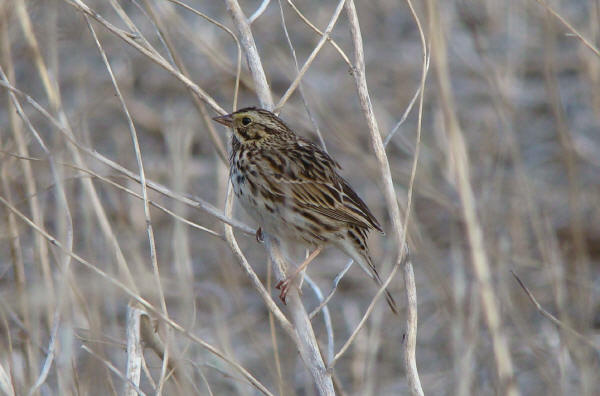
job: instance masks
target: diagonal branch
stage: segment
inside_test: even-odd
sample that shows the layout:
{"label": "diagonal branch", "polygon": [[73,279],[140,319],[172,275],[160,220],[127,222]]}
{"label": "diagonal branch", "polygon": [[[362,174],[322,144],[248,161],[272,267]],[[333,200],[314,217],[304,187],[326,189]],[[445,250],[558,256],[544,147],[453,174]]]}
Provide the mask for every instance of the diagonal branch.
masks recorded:
{"label": "diagonal branch", "polygon": [[535,307],[542,315],[549,320],[555,325],[560,328],[566,331],[585,344],[599,352],[600,352],[600,346],[599,346],[571,327],[567,325],[561,321],[545,309],[541,305],[534,296],[517,274],[511,269],[511,273],[517,282],[526,294],[529,299]]}
{"label": "diagonal branch", "polygon": [[80,0],[64,0],[68,3],[82,12],[95,20],[111,32],[140,52],[177,78],[196,95],[213,109],[220,114],[226,114],[225,110],[208,94],[196,84],[183,74],[175,69],[169,62],[154,52],[139,44],[131,34],[118,28],[103,18],[103,17]]}
{"label": "diagonal branch", "polygon": [[301,80],[316,57],[319,52],[326,42],[332,31],[341,13],[343,5],[344,5],[346,0],[340,0],[323,35],[315,47],[292,83],[274,109],[274,113],[279,113],[279,112],[299,85]]}

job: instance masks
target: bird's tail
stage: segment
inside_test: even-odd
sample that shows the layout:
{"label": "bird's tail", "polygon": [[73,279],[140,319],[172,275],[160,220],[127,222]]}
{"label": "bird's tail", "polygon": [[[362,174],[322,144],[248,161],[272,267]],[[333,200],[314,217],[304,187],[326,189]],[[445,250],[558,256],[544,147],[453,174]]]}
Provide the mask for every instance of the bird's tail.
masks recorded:
{"label": "bird's tail", "polygon": [[[361,255],[362,260],[358,260],[358,262],[361,267],[377,284],[381,288],[384,284],[370,257],[366,254],[365,256]],[[399,309],[397,304],[395,300],[387,288],[384,291],[386,300],[390,308],[394,314],[399,315]],[[362,261],[366,262],[366,267],[364,262]]]}

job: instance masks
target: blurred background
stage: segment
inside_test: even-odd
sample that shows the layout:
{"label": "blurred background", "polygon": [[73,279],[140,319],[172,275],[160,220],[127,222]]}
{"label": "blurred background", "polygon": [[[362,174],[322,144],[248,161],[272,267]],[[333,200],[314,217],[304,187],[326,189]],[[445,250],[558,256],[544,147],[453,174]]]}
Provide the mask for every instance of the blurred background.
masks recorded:
{"label": "blurred background", "polygon": [[[0,3],[1,66],[9,84],[35,99],[58,123],[41,114],[23,95],[16,95],[27,121],[18,114],[4,79],[0,97],[1,192],[0,287],[0,390],[24,395],[39,381],[38,394],[121,395],[124,387],[127,306],[131,297],[39,235],[41,229],[113,279],[121,281],[159,308],[160,294],[153,271],[143,205],[140,184],[100,160],[94,151],[138,175],[139,171],[128,122],[85,18],[68,0],[13,0]],[[600,58],[541,4],[532,0],[414,2],[429,42],[432,6],[446,41],[452,104],[469,154],[469,175],[488,260],[494,301],[499,311],[499,330],[507,340],[516,388],[525,395],[598,394],[600,337]],[[426,395],[503,395],[507,385],[498,379],[494,352],[472,260],[460,194],[434,59],[441,54],[434,46],[424,94],[423,127],[409,226],[418,298],[417,364]],[[150,208],[161,284],[170,317],[244,366],[274,394],[315,395],[312,380],[288,336],[270,321],[267,309],[223,239],[223,223],[204,211],[152,190],[148,198],[172,212]],[[223,211],[229,170],[215,146],[229,147],[228,130],[208,124],[215,112],[199,104],[180,81],[98,22],[90,21],[107,56],[136,129],[146,177],[173,192],[195,196]],[[279,115],[299,134],[319,144],[318,128],[329,152],[343,166],[343,173],[379,219],[388,235],[372,235],[369,242],[376,265],[387,275],[397,257],[377,165],[349,66],[333,45],[325,44],[301,82]],[[395,129],[419,87],[423,64],[419,31],[405,1],[356,1],[362,31],[369,91],[383,138],[396,129],[386,148],[400,205],[406,208],[408,185],[416,147],[418,100],[402,124]],[[151,46],[171,64],[178,58],[196,83],[229,112],[233,107],[238,48],[229,34],[211,22],[167,0],[87,0],[86,4],[140,45]],[[381,300],[365,327],[334,369],[339,395],[396,395],[408,392],[401,352],[404,325]],[[272,1],[250,26],[276,103],[296,76],[297,69],[282,23],[282,14],[300,68],[321,37],[302,20],[295,8],[323,32],[338,1]],[[253,395],[259,392],[225,362],[173,330],[167,337],[177,368],[164,385],[164,394]],[[357,324],[377,289],[358,267],[344,276],[329,305],[338,350]],[[552,1],[548,4],[594,46],[600,41],[600,1]],[[307,271],[326,295],[348,259],[341,252],[328,248]],[[252,234],[236,229],[237,242],[266,287],[272,287],[265,250]],[[140,389],[154,394],[161,371],[161,359],[151,345],[147,348]],[[194,0],[185,3],[236,32],[225,2]],[[352,61],[354,51],[344,10],[330,36]],[[237,106],[259,105],[244,57]],[[541,314],[510,272],[516,273],[543,308],[572,330],[561,329]],[[401,305],[406,303],[400,274],[389,288]],[[328,344],[321,314],[312,321],[321,346]],[[314,292],[305,285],[303,300],[308,311],[319,304]],[[263,1],[239,0],[247,17],[253,14]],[[253,229],[257,225],[237,206],[233,216]],[[215,232],[211,233],[186,225],[175,214]],[[24,223],[18,212],[36,225]]]}

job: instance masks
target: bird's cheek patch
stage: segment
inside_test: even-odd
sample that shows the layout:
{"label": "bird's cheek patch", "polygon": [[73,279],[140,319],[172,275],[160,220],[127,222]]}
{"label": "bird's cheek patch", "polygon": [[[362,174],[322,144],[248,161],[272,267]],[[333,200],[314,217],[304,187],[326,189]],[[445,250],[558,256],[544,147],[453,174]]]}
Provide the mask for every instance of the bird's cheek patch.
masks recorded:
{"label": "bird's cheek patch", "polygon": [[247,130],[245,129],[241,129],[241,128],[237,130],[238,134],[241,136],[244,141],[249,140],[250,140],[250,137]]}

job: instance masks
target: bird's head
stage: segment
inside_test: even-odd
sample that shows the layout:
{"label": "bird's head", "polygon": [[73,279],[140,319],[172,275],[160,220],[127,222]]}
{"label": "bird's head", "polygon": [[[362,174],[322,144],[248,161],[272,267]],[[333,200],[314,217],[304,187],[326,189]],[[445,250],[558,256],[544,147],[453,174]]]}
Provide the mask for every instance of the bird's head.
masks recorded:
{"label": "bird's head", "polygon": [[213,118],[217,122],[232,128],[234,133],[234,137],[242,144],[257,144],[274,137],[279,137],[283,135],[292,133],[282,120],[273,113],[267,110],[253,107],[248,107],[229,114]]}

